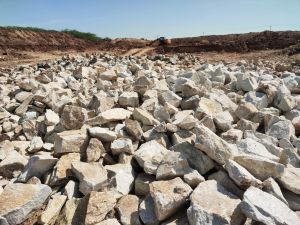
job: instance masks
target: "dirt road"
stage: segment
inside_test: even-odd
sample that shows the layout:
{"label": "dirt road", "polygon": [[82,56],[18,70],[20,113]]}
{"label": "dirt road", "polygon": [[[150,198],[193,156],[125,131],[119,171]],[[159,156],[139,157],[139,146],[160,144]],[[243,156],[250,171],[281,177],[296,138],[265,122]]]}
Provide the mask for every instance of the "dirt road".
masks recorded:
{"label": "dirt road", "polygon": [[123,54],[122,56],[131,56],[129,55],[136,56],[140,56],[145,55],[155,50],[155,47],[147,47],[143,48],[139,48],[131,49]]}

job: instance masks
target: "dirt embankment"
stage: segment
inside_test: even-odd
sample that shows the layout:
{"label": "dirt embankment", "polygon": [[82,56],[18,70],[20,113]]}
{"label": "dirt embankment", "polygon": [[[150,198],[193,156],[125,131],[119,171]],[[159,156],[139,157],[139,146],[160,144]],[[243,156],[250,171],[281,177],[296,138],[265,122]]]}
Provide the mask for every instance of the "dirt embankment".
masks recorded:
{"label": "dirt embankment", "polygon": [[295,45],[300,44],[300,31],[285,31],[279,32],[265,31],[263,32],[252,33],[238,34],[218,35],[204,36],[200,37],[180,38],[172,39],[171,45],[163,46],[159,48],[159,52],[164,53],[169,53],[173,52],[180,53],[187,52],[185,53],[208,52],[214,51],[217,52],[238,52],[240,53],[245,52],[249,52],[259,50],[267,50],[284,49]]}
{"label": "dirt embankment", "polygon": [[121,51],[121,53],[136,48],[155,48],[157,53],[181,53],[216,52],[248,52],[256,50],[283,49],[299,44],[300,44],[300,31],[291,31],[275,32],[269,31],[254,33],[204,36],[200,37],[177,38],[171,39],[171,44],[161,46],[158,41],[150,41],[145,39],[123,38],[108,40],[91,41],[75,37],[67,33],[55,31],[39,32],[27,30],[15,29],[10,29],[0,28],[0,49],[2,52],[9,51],[50,51],[57,50],[61,51],[70,50],[77,50],[81,51],[95,49],[95,50],[116,51]]}
{"label": "dirt embankment", "polygon": [[78,50],[82,50],[101,44],[90,41],[78,38],[75,37],[67,33],[55,31],[39,32],[32,31],[28,30],[10,29],[0,28],[0,48],[3,52],[8,51],[49,51],[58,50],[62,51],[71,49]]}

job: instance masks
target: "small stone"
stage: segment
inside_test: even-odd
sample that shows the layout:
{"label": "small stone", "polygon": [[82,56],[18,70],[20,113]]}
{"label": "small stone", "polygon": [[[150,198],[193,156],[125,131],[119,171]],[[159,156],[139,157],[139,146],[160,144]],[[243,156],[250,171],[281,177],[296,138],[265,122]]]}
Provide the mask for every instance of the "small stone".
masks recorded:
{"label": "small stone", "polygon": [[149,188],[150,182],[151,184],[154,180],[155,182],[155,176],[144,173],[139,173],[135,180],[135,184],[134,189],[136,195],[142,195],[146,196],[149,192],[150,189]]}
{"label": "small stone", "polygon": [[238,129],[231,129],[221,134],[221,138],[228,142],[229,143],[233,144],[237,142],[238,141],[240,141],[243,137],[243,131],[242,131]]}
{"label": "small stone", "polygon": [[132,115],[132,112],[128,110],[126,110],[122,108],[113,108],[102,112],[97,116],[88,120],[87,121],[86,123],[92,126],[102,125],[110,122],[121,121],[122,121],[128,118]]}
{"label": "small stone", "polygon": [[192,190],[188,185],[181,180],[181,178],[176,178],[166,181],[155,181],[150,184],[150,194],[153,199],[155,208],[155,215],[159,221],[165,220],[173,215],[184,206]]}
{"label": "small stone", "polygon": [[72,170],[77,178],[80,182],[80,184],[79,188],[81,192],[85,195],[86,195],[92,191],[97,191],[99,190],[105,186],[107,181],[107,171],[99,164],[92,164],[81,162],[79,162],[73,161],[71,165],[72,166]]}
{"label": "small stone", "polygon": [[87,204],[85,222],[84,224],[88,225],[92,225],[97,224],[105,219],[107,214],[113,209],[116,204],[116,200],[114,195],[110,192],[102,192],[92,191],[89,195],[85,197],[88,202]]}
{"label": "small stone", "polygon": [[13,150],[11,151],[9,151],[7,155],[6,154],[4,158],[0,163],[0,176],[2,176],[6,178],[13,178],[15,173],[20,173],[23,169],[27,163],[28,160],[17,152],[18,151]]}
{"label": "small stone", "polygon": [[250,103],[243,103],[245,104],[240,104],[236,110],[235,112],[236,116],[240,119],[244,119],[251,120],[255,115],[258,111],[256,107],[252,104]]}
{"label": "small stone", "polygon": [[243,189],[246,189],[251,186],[260,187],[262,184],[262,182],[254,177],[253,175],[248,172],[245,168],[241,166],[237,163],[232,160],[228,159],[230,160],[227,160],[225,167],[231,179],[239,186]]}
{"label": "small stone", "polygon": [[119,97],[119,104],[124,107],[138,107],[139,105],[139,100],[137,92],[123,92]]}
{"label": "small stone", "polygon": [[239,164],[245,168],[253,175],[260,180],[264,180],[269,178],[270,177],[276,178],[281,176],[283,174],[284,170],[284,165],[277,163],[266,158],[260,156],[248,155],[240,155],[234,157],[234,161],[235,161]]}
{"label": "small stone", "polygon": [[159,92],[159,98],[163,103],[167,102],[172,105],[178,108],[180,105],[180,103],[182,99],[181,97],[177,95],[173,92],[169,90],[165,90],[167,91]]}
{"label": "small stone", "polygon": [[100,139],[101,141],[110,142],[114,141],[117,137],[117,134],[113,131],[111,131],[107,128],[97,127],[93,127],[88,129],[90,136],[96,138]]}
{"label": "small stone", "polygon": [[38,151],[42,149],[44,143],[43,142],[42,138],[37,136],[35,138],[34,136],[30,143],[29,148],[27,150],[28,152],[33,153]]}
{"label": "small stone", "polygon": [[57,185],[62,183],[66,183],[68,178],[72,175],[71,170],[71,166],[72,162],[76,161],[80,161],[80,154],[78,153],[70,153],[62,155],[56,164],[52,172],[50,180],[50,184],[53,185]]}
{"label": "small stone", "polygon": [[156,174],[156,170],[166,154],[168,153],[168,150],[164,147],[156,142],[157,141],[152,140],[141,145],[139,149],[135,151],[134,156],[137,161],[142,168],[143,168],[146,173],[151,174]]}
{"label": "small stone", "polygon": [[121,197],[118,202],[116,206],[116,211],[117,209],[119,216],[120,214],[120,222],[124,225],[141,225],[141,223],[139,219],[138,211],[140,202],[140,200],[137,196],[133,195],[126,195],[122,197]]}
{"label": "small stone", "polygon": [[86,138],[86,134],[84,133],[80,130],[71,130],[69,131],[64,131],[56,135],[54,143],[54,154],[57,155],[67,153],[78,153],[82,152],[83,145],[85,142]]}
{"label": "small stone", "polygon": [[187,184],[193,188],[196,188],[199,184],[200,183],[205,181],[205,178],[202,176],[201,176],[197,170],[193,170],[193,168],[191,171],[185,174],[184,173],[183,179]]}
{"label": "small stone", "polygon": [[108,178],[110,182],[111,186],[110,185],[110,190],[114,190],[123,195],[129,194],[134,185],[135,176],[135,172],[130,164],[116,164],[114,165],[106,165],[105,168],[107,170],[108,174]]}
{"label": "small stone", "polygon": [[101,141],[96,138],[91,138],[89,142],[89,144],[86,151],[86,161],[89,162],[96,162],[100,159],[101,155],[103,155],[106,151]]}
{"label": "small stone", "polygon": [[226,131],[232,128],[233,118],[229,112],[230,111],[226,111],[219,113],[214,117],[214,121],[216,125],[216,127],[223,131]]}
{"label": "small stone", "polygon": [[239,154],[247,154],[256,156],[260,156],[274,161],[278,161],[279,159],[279,158],[269,152],[263,145],[256,141],[250,138],[245,138],[247,139],[242,139],[241,141],[237,142],[237,146]]}
{"label": "small stone", "polygon": [[45,115],[45,124],[48,126],[52,126],[58,124],[60,120],[59,115],[57,114],[53,111],[49,109],[47,109]]}
{"label": "small stone", "polygon": [[214,168],[215,164],[208,156],[201,151],[200,151],[191,144],[187,142],[184,142],[177,144],[172,147],[175,152],[179,152],[184,155],[184,156],[187,160],[191,168],[195,169],[202,175],[206,173],[213,168]]}
{"label": "small stone", "polygon": [[195,142],[195,147],[206,153],[209,157],[217,162],[222,165],[225,164],[225,161],[234,155],[236,151],[233,147],[221,138],[219,137],[209,129],[202,125],[200,125],[195,128],[195,133],[197,137],[196,141]]}
{"label": "small stone", "polygon": [[157,169],[156,174],[156,179],[159,180],[165,180],[172,179],[176,177],[182,177],[192,169],[190,168],[187,160],[184,156],[184,155],[179,152],[177,152],[169,151],[168,153],[164,155],[164,157],[161,162]]}
{"label": "small stone", "polygon": [[283,174],[279,177],[278,178],[278,182],[286,189],[296,194],[300,195],[300,168],[288,167],[286,169],[285,167]]}
{"label": "small stone", "polygon": [[268,107],[269,103],[269,100],[266,94],[265,94],[261,92],[251,91],[246,94],[245,95],[245,101],[253,104],[256,108],[260,110],[261,109]]}
{"label": "small stone", "polygon": [[30,157],[30,158],[28,162],[18,179],[19,182],[27,182],[28,180],[29,179],[33,177],[41,178],[49,171],[53,168],[58,160],[58,159],[51,157],[53,156],[47,155],[37,155]]}
{"label": "small stone", "polygon": [[144,110],[137,108],[135,108],[133,112],[133,118],[138,121],[139,121],[144,125],[158,125],[159,123],[159,121],[154,118],[151,114]]}
{"label": "small stone", "polygon": [[262,190],[274,196],[283,202],[287,205],[288,205],[288,203],[286,199],[284,197],[279,186],[273,178],[267,178],[263,183],[263,188]]}
{"label": "small stone", "polygon": [[144,200],[141,203],[139,207],[139,216],[144,224],[147,225],[159,225],[160,223],[160,222],[157,218],[155,213],[155,209],[154,202],[150,194],[148,194]]}
{"label": "small stone", "polygon": [[125,128],[128,134],[132,136],[135,140],[140,140],[141,136],[142,138],[143,132],[143,131],[138,121],[127,119],[125,121]]}
{"label": "small stone", "polygon": [[114,140],[111,144],[111,148],[113,156],[114,155],[118,155],[123,152],[126,153],[133,154],[134,152],[134,151],[131,139],[127,138],[121,138]]}
{"label": "small stone", "polygon": [[55,224],[55,222],[59,214],[67,199],[67,197],[63,195],[53,195],[49,201],[46,208],[45,209],[42,213],[40,217],[39,222],[41,224],[46,224],[48,225]]}
{"label": "small stone", "polygon": [[[221,104],[217,102],[217,101],[202,97],[200,100],[199,105],[197,109],[196,113],[196,117],[200,119],[204,117],[206,115],[214,117],[214,116],[223,111],[222,108]],[[197,115],[198,113],[199,115],[198,117]]]}
{"label": "small stone", "polygon": [[85,109],[80,107],[68,105],[66,105],[63,110],[61,117],[61,123],[66,129],[71,130],[76,130],[81,128],[87,118],[87,113]]}
{"label": "small stone", "polygon": [[291,121],[287,120],[282,120],[277,122],[273,124],[272,124],[266,132],[266,134],[276,138],[278,139],[287,138],[285,139],[290,139],[291,136],[295,134],[295,129]]}
{"label": "small stone", "polygon": [[237,85],[238,89],[240,89],[247,92],[249,91],[253,91],[253,90],[257,89],[258,85],[256,79],[253,77],[247,77],[243,79],[238,78],[237,81]]}

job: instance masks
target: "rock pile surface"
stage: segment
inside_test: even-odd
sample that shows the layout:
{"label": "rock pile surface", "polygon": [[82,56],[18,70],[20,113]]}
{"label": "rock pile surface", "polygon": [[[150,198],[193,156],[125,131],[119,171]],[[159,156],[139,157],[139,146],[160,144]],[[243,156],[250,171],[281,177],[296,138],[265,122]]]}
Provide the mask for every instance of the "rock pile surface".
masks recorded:
{"label": "rock pile surface", "polygon": [[293,72],[275,72],[275,65],[271,62],[248,62],[209,64],[201,62],[197,57],[189,55],[138,57],[120,57],[103,54],[69,57],[34,66],[23,65],[0,72],[0,224],[57,224],[68,225],[75,224],[98,225],[171,225],[175,224],[206,225],[252,225],[256,224],[277,225],[299,225],[300,219],[300,70],[294,67]]}

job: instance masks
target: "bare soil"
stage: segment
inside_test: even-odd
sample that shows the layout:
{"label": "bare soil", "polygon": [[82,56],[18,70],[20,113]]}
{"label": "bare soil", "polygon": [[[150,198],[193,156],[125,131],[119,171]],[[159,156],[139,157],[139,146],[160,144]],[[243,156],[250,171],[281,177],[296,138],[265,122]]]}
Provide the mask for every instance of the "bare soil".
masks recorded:
{"label": "bare soil", "polygon": [[137,56],[153,54],[165,54],[169,55],[181,53],[190,53],[199,55],[205,61],[213,62],[222,61],[235,61],[243,59],[250,60],[260,59],[282,61],[294,61],[300,59],[300,31],[294,31],[274,32],[268,31],[256,33],[203,36],[199,37],[175,38],[171,40],[171,44],[167,45],[160,45],[157,40],[152,40],[128,38],[123,38],[111,40],[90,41],[74,37],[70,34],[59,32],[39,32],[24,30],[0,28],[0,67],[9,67],[21,64],[37,63],[38,62],[59,58],[64,55],[68,54],[108,52],[123,56],[133,55]]}

